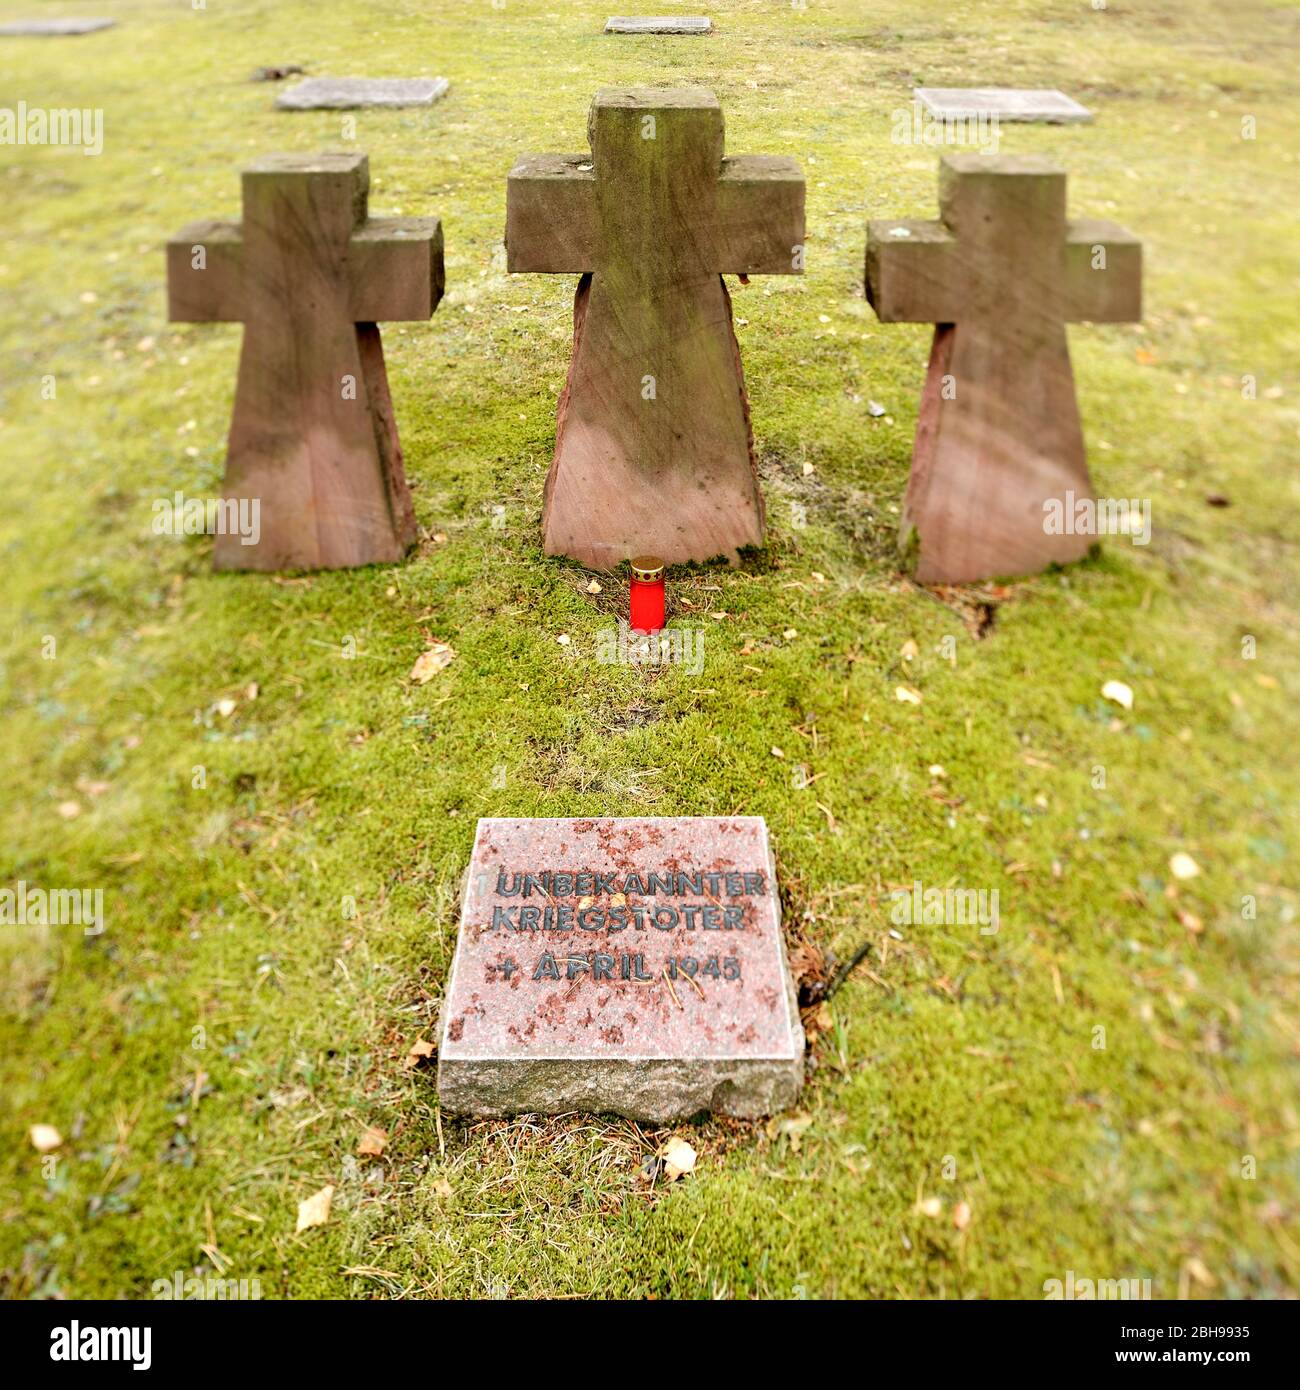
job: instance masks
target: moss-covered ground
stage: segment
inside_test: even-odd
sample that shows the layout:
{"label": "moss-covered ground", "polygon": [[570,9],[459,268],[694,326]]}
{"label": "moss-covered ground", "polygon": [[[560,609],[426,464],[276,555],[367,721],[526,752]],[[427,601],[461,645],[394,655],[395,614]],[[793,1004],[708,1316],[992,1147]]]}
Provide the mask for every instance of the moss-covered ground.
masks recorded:
{"label": "moss-covered ground", "polygon": [[[0,223],[1,882],[104,889],[106,930],[0,926],[0,1286],[7,1295],[148,1296],[152,1281],[201,1268],[260,1281],[264,1296],[1042,1296],[1047,1279],[1149,1277],[1158,1296],[1276,1296],[1297,1277],[1296,886],[1300,390],[1298,9],[1268,0],[1020,0],[941,7],[915,0],[714,1],[710,39],[603,38],[604,10],[543,0],[325,5],[283,0],[101,0],[117,28],[73,40],[0,40],[0,106],[102,108],[104,151],[3,146]],[[582,149],[589,98],[600,85],[705,83],[723,100],[731,151],[796,155],[808,176],[808,274],[732,286],[771,521],[767,552],[738,570],[704,568],[675,583],[675,625],[707,628],[702,672],[600,666],[594,655],[623,595],[539,550],[540,499],[570,342],[571,277],[506,275],[501,247],[506,172],[518,152]],[[478,815],[761,813],[774,834],[797,959],[873,950],[826,1007],[800,1112],[755,1127],[705,1119],[678,1128],[701,1152],[696,1173],[669,1186],[639,1176],[665,1134],[594,1116],[463,1124],[439,1116],[431,1069],[405,1060],[433,1027],[454,941],[456,893]],[[1151,544],[1112,539],[1081,565],[1011,584],[935,594],[901,577],[893,548],[929,337],[925,327],[879,325],[862,296],[863,227],[868,217],[934,215],[938,150],[893,143],[893,117],[916,84],[1058,86],[1098,111],[1094,125],[1005,129],[1003,149],[1050,153],[1071,172],[1071,213],[1119,220],[1146,244],[1144,323],[1070,330],[1093,477],[1102,496],[1152,500]],[[449,292],[432,321],[385,328],[390,380],[424,540],[402,566],[285,577],[212,573],[209,541],[153,535],[152,501],[219,487],[240,328],[166,323],[163,241],[196,217],[238,217],[238,168],[259,153],[323,148],[369,151],[374,213],[442,217]],[[284,114],[251,69],[289,62],[319,74],[447,75],[452,93],[430,111]],[[999,892],[1000,926],[890,926],[889,888],[914,882]],[[426,686],[407,677],[430,638],[452,643],[456,659]],[[334,1183],[329,1224],[295,1235],[297,1202]],[[357,1159],[358,1135],[373,1124],[392,1136],[382,1159]],[[32,1124],[55,1125],[63,1142],[46,1163],[28,1140]],[[1132,687],[1130,711],[1100,697],[1110,679]],[[1179,852],[1202,872],[1175,879]]]}

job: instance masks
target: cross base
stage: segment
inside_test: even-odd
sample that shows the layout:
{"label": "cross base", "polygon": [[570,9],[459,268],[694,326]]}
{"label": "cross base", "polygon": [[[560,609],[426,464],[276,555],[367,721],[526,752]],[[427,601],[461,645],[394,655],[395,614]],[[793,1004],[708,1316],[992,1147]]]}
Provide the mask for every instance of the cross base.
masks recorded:
{"label": "cross base", "polygon": [[[400,561],[418,537],[387,380],[379,328],[373,323],[348,324],[334,344],[329,367],[287,395],[267,395],[267,367],[257,343],[245,337],[229,439],[223,497],[259,499],[261,534],[257,545],[244,545],[238,535],[219,534],[214,541],[215,569],[268,571],[351,567]],[[338,383],[350,376],[355,383],[355,399],[343,399]]]}
{"label": "cross base", "polygon": [[545,553],[572,557],[590,568],[611,569],[637,553],[655,554],[666,564],[738,559],[741,550],[763,544],[764,508],[758,480],[748,403],[728,292],[719,274],[675,287],[664,341],[675,345],[671,361],[654,362],[662,368],[656,378],[642,370],[652,356],[628,361],[625,328],[615,316],[611,299],[588,273],[579,280],[574,309],[574,346],[569,375],[557,409],[557,443],[544,494],[543,528]]}
{"label": "cross base", "polygon": [[955,584],[1030,573],[1083,558],[1096,538],[1089,535],[1048,533],[1044,503],[1072,491],[1078,499],[1092,495],[1063,325],[1040,342],[1036,354],[1028,360],[974,324],[937,324],[921,400],[910,476],[902,513],[899,546],[917,582]]}

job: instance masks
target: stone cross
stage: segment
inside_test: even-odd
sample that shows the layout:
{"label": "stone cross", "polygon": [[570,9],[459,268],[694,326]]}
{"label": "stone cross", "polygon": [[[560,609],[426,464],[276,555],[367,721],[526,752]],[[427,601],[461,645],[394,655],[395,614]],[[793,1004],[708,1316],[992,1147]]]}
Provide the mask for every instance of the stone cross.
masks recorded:
{"label": "stone cross", "polygon": [[1039,156],[947,155],[940,164],[940,221],[876,220],[867,225],[866,280],[868,299],[883,322],[933,322],[936,326],[920,410],[900,540],[920,582],[955,583],[1028,573],[1081,557],[1096,538],[1090,535],[1048,534],[1045,502],[1092,496],[1065,332],[1066,321],[1127,322],[1141,317],[1141,245],[1132,234],[1111,222],[1066,220],[1066,173]]}
{"label": "stone cross", "polygon": [[723,115],[715,95],[704,89],[617,89],[598,91],[587,124],[592,155],[537,155],[520,158],[509,175],[506,244],[510,272],[577,273],[574,349],[566,386],[558,404],[556,449],[545,489],[543,522],[545,553],[568,555],[594,568],[610,568],[638,553],[655,554],[666,562],[703,561],[762,543],[764,511],[755,464],[748,402],[723,274],[798,274],[803,270],[804,178],[790,157],[724,157]]}
{"label": "stone cross", "polygon": [[261,540],[250,547],[234,534],[217,534],[213,559],[217,568],[270,570],[344,567],[399,560],[417,535],[388,388],[378,322],[430,318],[444,285],[442,229],[436,218],[367,218],[368,162],[363,153],[267,156],[242,173],[243,223],[204,221],[186,227],[168,243],[169,313],[173,322],[240,321],[245,324],[223,490],[226,499],[258,501]]}

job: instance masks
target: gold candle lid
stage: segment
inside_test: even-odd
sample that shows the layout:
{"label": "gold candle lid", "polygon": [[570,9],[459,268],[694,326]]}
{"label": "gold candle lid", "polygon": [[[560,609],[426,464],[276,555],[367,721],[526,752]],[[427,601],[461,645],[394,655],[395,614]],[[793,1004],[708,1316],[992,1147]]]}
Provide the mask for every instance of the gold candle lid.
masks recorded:
{"label": "gold candle lid", "polygon": [[630,562],[632,579],[645,582],[658,580],[662,578],[664,573],[664,564],[657,556],[647,555],[642,555],[631,558]]}

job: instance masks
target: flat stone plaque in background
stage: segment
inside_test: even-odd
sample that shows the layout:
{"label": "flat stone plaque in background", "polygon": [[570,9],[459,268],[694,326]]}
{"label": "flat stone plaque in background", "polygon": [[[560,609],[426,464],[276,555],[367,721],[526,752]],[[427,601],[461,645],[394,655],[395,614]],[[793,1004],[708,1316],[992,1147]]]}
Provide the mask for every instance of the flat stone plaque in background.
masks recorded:
{"label": "flat stone plaque in background", "polygon": [[804,1039],[782,941],[777,889],[765,822],[759,817],[619,819],[481,819],[468,872],[456,953],[442,1010],[438,1068],[439,1101],[449,1112],[485,1116],[585,1110],[661,1124],[707,1110],[738,1116],[762,1116],[792,1105],[803,1082]]}
{"label": "flat stone plaque in background", "polygon": [[913,93],[930,114],[939,119],[967,119],[978,116],[993,117],[1006,122],[1063,124],[1090,122],[1093,112],[1058,90],[991,88],[916,88]]}
{"label": "flat stone plaque in background", "polygon": [[99,31],[115,25],[116,21],[111,18],[31,18],[0,24],[0,37],[20,36],[44,36],[48,37],[73,36]]}
{"label": "flat stone plaque in background", "polygon": [[705,34],[711,32],[712,22],[710,18],[698,16],[668,17],[659,16],[639,16],[635,17],[611,17],[607,19],[604,33],[631,34],[653,34],[682,35]]}
{"label": "flat stone plaque in background", "polygon": [[276,99],[277,108],[291,110],[391,108],[431,105],[447,93],[449,84],[446,78],[348,78],[312,77],[282,92]]}

